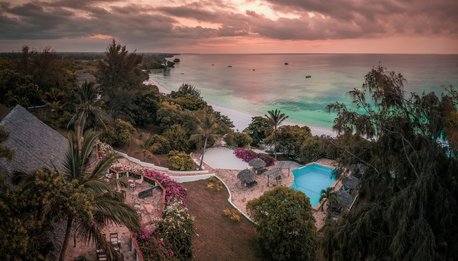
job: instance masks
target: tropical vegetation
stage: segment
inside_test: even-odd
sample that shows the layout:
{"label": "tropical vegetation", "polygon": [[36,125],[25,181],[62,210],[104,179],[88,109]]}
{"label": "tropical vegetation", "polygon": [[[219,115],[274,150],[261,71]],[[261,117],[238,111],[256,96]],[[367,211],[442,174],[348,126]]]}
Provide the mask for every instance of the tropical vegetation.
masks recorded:
{"label": "tropical vegetation", "polygon": [[309,199],[301,192],[283,186],[279,186],[264,193],[260,198],[248,201],[247,208],[256,223],[256,228],[260,235],[260,242],[266,252],[269,253],[273,260],[316,260],[315,254],[318,242],[315,224]]}
{"label": "tropical vegetation", "polygon": [[326,228],[325,252],[328,260],[454,260],[458,255],[457,235],[458,229],[455,220],[458,215],[457,188],[458,162],[455,156],[454,138],[458,129],[453,118],[457,111],[458,99],[457,91],[451,89],[439,97],[435,93],[406,94],[403,88],[405,81],[403,76],[379,66],[371,70],[365,77],[365,82],[361,88],[352,90],[349,94],[353,100],[352,109],[341,103],[330,104],[329,109],[337,113],[333,128],[341,133],[367,139],[361,143],[348,143],[339,148],[346,153],[340,155],[342,163],[358,163],[367,167],[362,176],[362,183],[358,198],[351,210],[337,222],[329,221]]}

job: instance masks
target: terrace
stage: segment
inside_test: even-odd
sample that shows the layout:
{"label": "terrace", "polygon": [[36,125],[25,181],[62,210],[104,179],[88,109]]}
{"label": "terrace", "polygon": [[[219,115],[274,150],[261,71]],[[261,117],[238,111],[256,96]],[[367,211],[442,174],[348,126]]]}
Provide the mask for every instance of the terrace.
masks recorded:
{"label": "terrace", "polygon": [[[109,173],[104,177],[107,182],[117,179],[124,181],[128,187],[122,187],[118,182],[117,191],[123,194],[125,202],[136,210],[141,219],[142,226],[153,230],[157,221],[161,220],[164,200],[164,190],[155,180],[133,173],[119,171],[115,169],[111,169]],[[101,231],[105,236],[107,241],[112,243],[121,255],[124,260],[138,260],[140,253],[135,237],[127,227],[109,222]],[[66,252],[66,260],[73,260],[83,255],[90,260],[107,260],[102,251],[98,248],[96,244],[92,242],[86,242],[77,234],[73,231],[70,237],[71,242]]]}

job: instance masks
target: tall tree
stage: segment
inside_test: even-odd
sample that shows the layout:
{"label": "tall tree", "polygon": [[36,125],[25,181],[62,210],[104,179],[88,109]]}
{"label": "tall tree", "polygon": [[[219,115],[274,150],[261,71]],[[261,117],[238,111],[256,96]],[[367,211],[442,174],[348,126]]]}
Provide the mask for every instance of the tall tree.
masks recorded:
{"label": "tall tree", "polygon": [[[455,221],[458,216],[458,160],[447,155],[440,139],[444,134],[444,127],[449,127],[446,116],[455,112],[458,104],[458,95],[453,91],[446,93],[439,98],[433,93],[405,95],[403,87],[405,80],[403,76],[380,66],[371,70],[365,77],[365,82],[361,89],[354,89],[349,93],[353,100],[352,109],[341,103],[331,104],[329,109],[338,113],[333,126],[340,133],[352,134],[369,139],[366,143],[348,144],[345,148],[347,160],[341,159],[346,162],[360,163],[368,167],[363,176],[360,193],[350,212],[336,223],[329,223],[325,250],[329,260],[453,260],[458,258],[458,227]],[[365,154],[357,154],[363,146]]]}
{"label": "tall tree", "polygon": [[[69,148],[64,165],[65,170],[62,174],[69,190],[71,192],[69,196],[73,199],[67,211],[67,223],[65,235],[61,253],[59,260],[63,260],[67,248],[70,232],[74,229],[85,239],[89,241],[95,241],[106,249],[112,256],[115,253],[111,245],[107,243],[100,230],[100,223],[104,224],[111,222],[124,225],[133,231],[137,231],[140,226],[139,218],[134,209],[124,203],[121,196],[114,191],[114,185],[103,180],[105,173],[112,164],[119,156],[112,154],[102,159],[94,165],[91,165],[92,156],[99,134],[90,130],[83,133],[81,129],[69,133]],[[84,193],[74,194],[78,192]]]}
{"label": "tall tree", "polygon": [[276,108],[275,110],[272,110],[268,111],[268,114],[264,116],[267,120],[269,124],[272,131],[271,134],[270,139],[274,146],[274,149],[275,159],[277,159],[277,139],[278,129],[282,122],[288,118],[289,116],[286,115]]}
{"label": "tall tree", "polygon": [[219,131],[219,127],[216,119],[214,115],[208,110],[204,110],[204,113],[199,113],[200,117],[196,117],[197,121],[196,133],[191,136],[191,139],[198,141],[202,146],[202,153],[199,166],[199,169],[202,169],[203,160],[209,138],[214,138],[218,136]]}
{"label": "tall tree", "polygon": [[260,198],[249,201],[247,205],[248,210],[255,221],[257,230],[260,234],[261,244],[274,260],[316,260],[315,252],[318,245],[314,218],[312,214],[312,210],[309,199],[301,192],[282,186],[280,186],[264,193]]}
{"label": "tall tree", "polygon": [[108,118],[105,112],[102,108],[102,101],[100,100],[98,88],[91,82],[84,82],[82,86],[78,88],[75,95],[76,97],[76,106],[75,113],[69,122],[67,128],[69,128],[80,122],[84,128],[88,127],[92,128],[97,126],[106,127],[105,122]]}
{"label": "tall tree", "polygon": [[97,77],[108,108],[115,114],[114,117],[117,118],[127,113],[122,111],[128,109],[128,111],[133,110],[133,108],[125,108],[133,105],[135,93],[140,90],[144,81],[148,79],[148,74],[141,69],[142,60],[142,56],[135,53],[129,53],[126,46],[122,46],[113,39],[112,43],[108,47],[104,58],[99,61]]}

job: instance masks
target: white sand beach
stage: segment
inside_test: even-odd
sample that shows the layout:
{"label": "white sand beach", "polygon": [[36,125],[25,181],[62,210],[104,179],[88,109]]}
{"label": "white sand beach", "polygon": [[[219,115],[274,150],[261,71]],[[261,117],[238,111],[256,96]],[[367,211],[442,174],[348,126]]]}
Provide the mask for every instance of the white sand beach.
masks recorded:
{"label": "white sand beach", "polygon": [[[215,111],[221,112],[222,114],[226,115],[233,121],[234,125],[234,129],[241,131],[245,129],[250,123],[252,117],[257,116],[264,116],[262,115],[256,115],[226,107],[218,105],[219,104],[214,104],[208,103],[213,107]],[[326,135],[334,137],[338,134],[331,129],[322,127],[307,125],[310,128],[313,135]],[[149,84],[156,85],[161,93],[169,94],[171,91],[162,85],[154,79],[150,77],[150,79],[145,83]],[[295,125],[304,126],[304,124],[300,124],[293,122],[285,121],[285,125]]]}

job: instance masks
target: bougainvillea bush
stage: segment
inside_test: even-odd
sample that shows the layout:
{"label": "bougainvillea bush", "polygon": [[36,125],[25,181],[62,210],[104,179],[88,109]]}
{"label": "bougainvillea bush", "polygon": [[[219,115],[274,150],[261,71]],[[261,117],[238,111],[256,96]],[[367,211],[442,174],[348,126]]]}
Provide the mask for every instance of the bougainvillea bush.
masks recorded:
{"label": "bougainvillea bush", "polygon": [[192,218],[188,212],[188,209],[184,205],[177,201],[174,201],[172,204],[168,205],[164,212],[164,218],[160,224],[159,222],[159,229],[160,233],[166,242],[170,243],[170,247],[172,251],[174,256],[180,260],[185,260],[192,257],[192,247],[191,249],[192,240],[195,230]]}
{"label": "bougainvillea bush", "polygon": [[165,174],[155,171],[147,170],[143,175],[158,181],[165,189],[165,207],[163,213],[163,218],[157,225],[157,229],[150,231],[145,229],[136,237],[145,260],[186,260],[192,257],[192,250],[191,245],[193,236],[195,231],[192,217],[189,215],[188,210],[185,205],[187,194],[186,189],[180,184]]}
{"label": "bougainvillea bush", "polygon": [[152,231],[144,227],[141,232],[137,236],[137,240],[144,259],[146,261],[167,260],[171,260],[175,259],[173,251],[170,249],[170,243],[167,244],[160,235],[159,230]]}
{"label": "bougainvillea bush", "polygon": [[250,162],[253,159],[258,157],[257,153],[251,150],[241,149],[242,148],[238,148],[236,149],[235,149],[234,153],[236,157],[241,159],[246,162]]}
{"label": "bougainvillea bush", "polygon": [[186,199],[187,195],[186,188],[182,185],[176,181],[172,179],[167,175],[156,171],[146,171],[144,175],[144,176],[149,177],[156,180],[157,181],[165,188],[165,204],[168,205],[172,203],[175,199],[181,203],[186,205]]}
{"label": "bougainvillea bush", "polygon": [[267,167],[272,166],[275,164],[275,159],[269,155],[267,154],[259,153],[259,154],[251,150],[244,149],[240,148],[236,148],[238,149],[235,149],[234,153],[236,157],[241,159],[245,162],[250,162],[252,159],[259,158],[266,162],[266,165]]}

